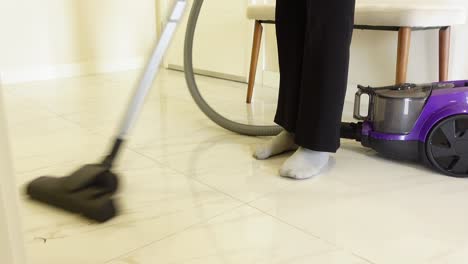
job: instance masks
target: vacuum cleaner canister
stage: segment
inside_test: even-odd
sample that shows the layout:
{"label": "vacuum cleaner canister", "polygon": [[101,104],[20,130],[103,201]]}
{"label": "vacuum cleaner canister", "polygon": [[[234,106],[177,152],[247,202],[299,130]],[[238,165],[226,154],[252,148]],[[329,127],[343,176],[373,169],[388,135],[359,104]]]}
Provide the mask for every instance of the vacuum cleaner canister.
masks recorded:
{"label": "vacuum cleaner canister", "polygon": [[[351,138],[362,142],[365,147],[369,147],[384,155],[395,159],[414,160],[422,161],[426,164],[447,175],[457,177],[468,177],[468,81],[453,81],[427,84],[407,84],[376,88],[359,86],[356,95],[354,117],[362,122],[358,124],[343,124],[342,134],[344,138]],[[364,93],[369,95],[369,106],[367,116],[362,116],[360,112],[361,106],[361,97]]]}

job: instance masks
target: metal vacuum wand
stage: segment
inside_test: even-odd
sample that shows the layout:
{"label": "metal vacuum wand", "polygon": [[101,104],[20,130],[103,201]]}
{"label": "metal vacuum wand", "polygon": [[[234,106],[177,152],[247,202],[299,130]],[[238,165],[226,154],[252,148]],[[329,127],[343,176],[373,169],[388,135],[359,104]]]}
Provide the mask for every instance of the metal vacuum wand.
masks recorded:
{"label": "metal vacuum wand", "polygon": [[175,4],[172,13],[160,39],[153,52],[146,68],[143,74],[123,120],[117,137],[108,156],[101,163],[85,165],[75,171],[68,176],[59,178],[46,176],[38,178],[27,185],[26,193],[33,199],[43,203],[63,209],[70,212],[76,213],[99,222],[104,222],[114,217],[118,212],[117,207],[114,201],[114,196],[118,188],[118,178],[116,174],[111,171],[113,163],[118,154],[125,139],[136,120],[144,103],[144,100],[152,86],[161,65],[163,57],[167,50],[174,35],[178,23],[182,17],[186,8],[186,0],[178,0]]}

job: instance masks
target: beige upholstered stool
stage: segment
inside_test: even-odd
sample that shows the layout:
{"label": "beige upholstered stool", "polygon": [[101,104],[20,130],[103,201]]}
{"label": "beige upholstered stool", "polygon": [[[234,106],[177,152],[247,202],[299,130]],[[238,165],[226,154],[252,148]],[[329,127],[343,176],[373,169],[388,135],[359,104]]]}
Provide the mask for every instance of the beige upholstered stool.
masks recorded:
{"label": "beige upholstered stool", "polygon": [[[461,7],[448,4],[427,5],[421,4],[407,4],[403,3],[381,4],[362,4],[358,3],[356,7],[355,25],[355,29],[372,30],[395,31],[399,32],[398,43],[398,49],[396,71],[396,83],[398,84],[406,82],[409,53],[411,38],[411,32],[415,30],[420,30],[439,29],[439,80],[442,81],[448,80],[448,71],[450,44],[450,28],[454,25],[464,24],[466,21],[466,10]],[[256,1],[251,1],[247,9],[247,17],[255,21],[255,26],[247,98],[247,103],[251,103],[253,92],[260,48],[264,23],[274,24],[275,18],[275,0],[258,0]]]}

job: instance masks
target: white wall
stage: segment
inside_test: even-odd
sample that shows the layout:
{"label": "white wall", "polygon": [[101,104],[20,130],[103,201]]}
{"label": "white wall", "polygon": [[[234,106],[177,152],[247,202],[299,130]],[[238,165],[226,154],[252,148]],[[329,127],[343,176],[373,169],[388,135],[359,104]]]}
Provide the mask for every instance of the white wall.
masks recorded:
{"label": "white wall", "polygon": [[[242,81],[246,81],[249,69],[251,48],[253,29],[252,23],[246,17],[247,0],[209,0],[205,1],[198,21],[193,53],[194,70],[203,74]],[[170,68],[181,69],[183,65],[183,53],[187,16],[182,22],[176,35],[172,46],[169,50],[166,61]],[[190,7],[193,0],[188,0]]]}
{"label": "white wall", "polygon": [[0,73],[4,82],[8,83],[38,79],[44,79],[125,69],[139,67],[147,55],[156,35],[156,14],[155,0],[10,0],[0,0]]}
{"label": "white wall", "polygon": [[[453,31],[452,47],[452,51],[451,76],[454,79],[468,79],[468,49],[466,48],[468,44],[468,25],[457,27]],[[468,0],[451,0],[454,2],[458,2],[462,5],[468,10]]]}
{"label": "white wall", "polygon": [[[157,14],[161,16],[166,15],[167,0],[5,0],[0,0],[0,76],[7,83],[40,79],[45,79],[136,68],[142,65],[156,37],[156,31]],[[244,7],[247,0],[235,5],[228,0],[207,0],[201,21],[199,40],[197,44],[200,48],[199,52],[209,70],[216,70],[245,79],[251,46],[252,22],[246,20]],[[350,82],[376,85],[392,83],[394,78],[397,34],[392,32],[356,31],[353,39],[350,75]],[[434,80],[437,76],[437,32],[414,32],[409,73],[409,79],[416,82]],[[468,78],[468,51],[464,48],[468,40],[468,26],[453,28],[452,57],[450,77],[454,79]],[[278,71],[276,43],[273,26],[266,26],[265,75],[267,77]],[[182,34],[178,34],[177,40],[171,54],[174,61],[181,61]],[[432,0],[431,1],[460,3],[468,7],[468,0]],[[216,9],[222,1],[230,2],[229,10]],[[236,24],[225,21],[241,21],[237,30],[233,28]],[[425,3],[430,0],[407,0],[413,2],[418,1]],[[392,0],[357,0],[361,1],[394,1]],[[211,28],[206,25],[213,22],[215,27]],[[210,52],[202,52],[202,45]]]}
{"label": "white wall", "polygon": [[[361,31],[356,30],[354,34],[350,67],[350,83],[355,84],[386,85],[394,82],[395,74],[397,43],[397,32]],[[413,33],[411,53],[408,77],[408,80],[412,82],[420,82],[437,81],[438,75],[438,31],[419,31]],[[468,25],[466,26],[457,26],[453,28],[452,47],[450,74],[450,79],[468,79],[468,51],[467,47],[468,39]],[[268,26],[266,36],[266,50],[267,58],[265,68],[266,72],[278,72],[276,49],[276,42],[273,27]],[[430,0],[430,2],[441,3],[455,3],[466,6],[468,10],[468,0]],[[404,2],[419,2],[423,4],[429,2],[429,0],[407,0]],[[395,1],[390,0],[356,0],[359,1],[384,2]]]}

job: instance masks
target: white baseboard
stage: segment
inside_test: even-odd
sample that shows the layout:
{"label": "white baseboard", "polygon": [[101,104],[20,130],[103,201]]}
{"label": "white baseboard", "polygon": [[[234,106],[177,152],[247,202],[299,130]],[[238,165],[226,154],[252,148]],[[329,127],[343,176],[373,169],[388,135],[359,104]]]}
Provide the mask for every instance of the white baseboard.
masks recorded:
{"label": "white baseboard", "polygon": [[142,56],[133,58],[111,61],[88,61],[70,64],[50,65],[42,65],[23,67],[13,67],[1,70],[0,71],[0,77],[3,84],[10,84],[33,81],[46,80],[96,74],[130,70],[140,68],[144,65],[145,60]]}
{"label": "white baseboard", "polygon": [[[210,77],[238,82],[247,83],[247,78],[244,76],[235,75],[212,71],[194,68],[194,74]],[[180,65],[170,64],[168,64],[167,67],[168,69],[173,70],[180,71],[184,71],[184,67]]]}

